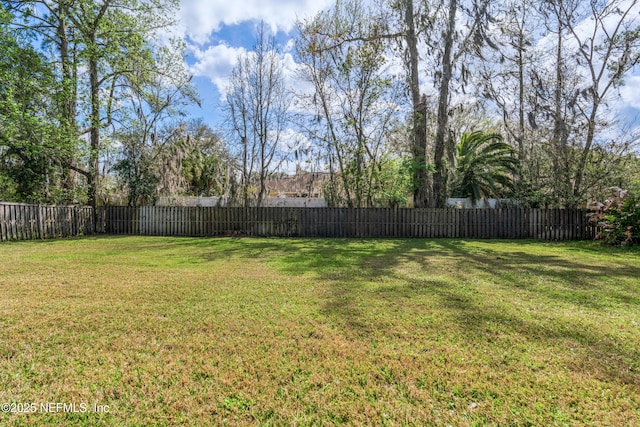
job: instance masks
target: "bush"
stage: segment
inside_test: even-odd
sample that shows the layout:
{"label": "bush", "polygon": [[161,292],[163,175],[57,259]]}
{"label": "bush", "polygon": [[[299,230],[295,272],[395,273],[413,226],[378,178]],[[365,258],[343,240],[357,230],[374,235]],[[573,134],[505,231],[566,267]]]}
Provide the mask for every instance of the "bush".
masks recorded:
{"label": "bush", "polygon": [[628,192],[617,187],[612,187],[613,196],[601,203],[596,203],[591,206],[592,213],[589,214],[590,221],[599,227],[599,231],[596,236],[596,239],[600,239],[609,244],[613,244],[630,245],[640,243],[640,199],[638,196],[629,194]]}

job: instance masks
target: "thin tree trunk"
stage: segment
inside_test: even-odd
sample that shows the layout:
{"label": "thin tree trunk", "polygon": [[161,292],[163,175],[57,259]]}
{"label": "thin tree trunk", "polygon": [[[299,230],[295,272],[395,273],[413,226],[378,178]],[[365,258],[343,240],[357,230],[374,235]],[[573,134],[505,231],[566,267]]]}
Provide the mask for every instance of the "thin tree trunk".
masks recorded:
{"label": "thin tree trunk", "polygon": [[93,208],[94,220],[94,229],[97,223],[97,202],[99,170],[100,127],[99,92],[98,64],[94,56],[90,56],[88,63],[90,82],[91,112],[90,113],[90,142],[89,165],[88,186],[88,191],[89,205]]}
{"label": "thin tree trunk", "polygon": [[426,147],[427,143],[426,132],[426,97],[421,97],[419,83],[419,69],[418,62],[419,56],[417,48],[417,36],[415,26],[414,15],[413,0],[405,0],[405,10],[406,40],[408,52],[408,59],[409,83],[412,100],[413,113],[412,128],[412,149],[413,163],[412,174],[414,207],[419,208],[427,207],[430,197],[430,193],[431,183],[427,172],[426,155]]}
{"label": "thin tree trunk", "polygon": [[574,200],[579,200],[582,190],[582,185],[584,177],[584,171],[591,152],[591,148],[594,140],[596,121],[596,117],[599,105],[598,101],[594,102],[592,111],[588,121],[587,130],[587,134],[584,148],[582,151],[578,167],[575,173],[573,195]]}
{"label": "thin tree trunk", "polygon": [[518,110],[518,133],[516,138],[518,146],[518,156],[521,161],[523,160],[525,155],[524,150],[525,117],[524,102],[525,104],[525,93],[524,70],[524,37],[521,31],[518,36],[518,98],[519,105]]}
{"label": "thin tree trunk", "polygon": [[[63,127],[65,131],[65,137],[74,139],[78,132],[76,120],[76,107],[75,74],[74,70],[75,66],[70,59],[69,48],[68,28],[67,24],[68,6],[63,2],[59,2],[58,7],[58,19],[57,34],[59,46],[59,51],[62,74],[62,89],[63,97],[61,106]],[[62,184],[63,188],[70,190],[75,186],[73,169],[66,165],[72,165],[75,159],[71,156],[63,157]]]}
{"label": "thin tree trunk", "polygon": [[563,45],[562,24],[558,21],[558,37],[556,51],[556,84],[554,96],[554,115],[553,144],[555,152],[553,158],[554,169],[556,177],[556,188],[560,190],[557,195],[557,203],[567,205],[573,193],[569,176],[569,166],[567,148],[567,140],[568,136],[565,121],[563,116],[564,82],[564,61],[562,49]]}
{"label": "thin tree trunk", "polygon": [[449,0],[449,11],[442,62],[442,78],[439,90],[437,117],[437,125],[435,141],[434,164],[435,170],[433,182],[433,197],[429,204],[430,207],[444,207],[446,200],[446,190],[445,182],[447,171],[444,161],[444,157],[448,134],[448,114],[450,83],[453,71],[452,57],[453,41],[455,26],[455,20],[457,12],[457,0]]}

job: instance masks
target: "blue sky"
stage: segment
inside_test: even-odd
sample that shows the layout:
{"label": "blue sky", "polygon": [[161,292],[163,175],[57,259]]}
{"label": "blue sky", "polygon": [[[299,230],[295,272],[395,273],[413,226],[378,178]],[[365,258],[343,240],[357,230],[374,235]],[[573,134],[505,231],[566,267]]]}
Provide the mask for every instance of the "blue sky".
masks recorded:
{"label": "blue sky", "polygon": [[[222,25],[219,30],[211,34],[210,41],[203,43],[191,43],[191,48],[186,59],[194,76],[194,81],[202,101],[202,107],[195,106],[190,109],[189,114],[200,117],[213,126],[220,121],[222,112],[222,92],[227,83],[227,78],[238,55],[246,51],[250,51],[255,43],[256,27],[259,21],[248,21],[239,24],[229,25]],[[281,50],[286,49],[288,41],[292,39],[293,31],[289,33],[282,30],[277,30],[276,39]]]}
{"label": "blue sky", "polygon": [[189,115],[202,118],[213,127],[220,123],[222,106],[221,97],[231,71],[239,54],[251,49],[255,42],[255,28],[261,20],[276,34],[276,38],[286,64],[293,66],[293,58],[287,50],[287,45],[294,35],[295,20],[311,16],[332,4],[333,0],[182,0],[181,15],[182,25],[179,31],[185,35],[189,48],[189,55],[187,59],[202,101],[202,108],[194,107],[188,111]]}

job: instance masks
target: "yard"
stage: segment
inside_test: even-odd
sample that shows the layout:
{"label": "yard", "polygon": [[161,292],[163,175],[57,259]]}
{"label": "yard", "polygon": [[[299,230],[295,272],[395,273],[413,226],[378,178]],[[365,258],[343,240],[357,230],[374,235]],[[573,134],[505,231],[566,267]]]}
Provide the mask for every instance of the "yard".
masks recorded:
{"label": "yard", "polygon": [[591,242],[543,243],[524,241],[285,239],[221,238],[103,237],[56,241],[1,243],[0,253],[0,425],[283,425],[632,425],[640,425],[640,250],[605,248]]}

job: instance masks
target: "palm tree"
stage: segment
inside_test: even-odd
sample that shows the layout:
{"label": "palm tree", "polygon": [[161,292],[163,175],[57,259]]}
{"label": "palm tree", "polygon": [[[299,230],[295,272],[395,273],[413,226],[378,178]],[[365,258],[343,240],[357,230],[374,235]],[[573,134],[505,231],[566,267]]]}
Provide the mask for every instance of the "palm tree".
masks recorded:
{"label": "palm tree", "polygon": [[455,172],[454,189],[454,196],[470,198],[474,205],[478,200],[490,197],[499,197],[503,191],[513,187],[512,177],[518,165],[514,150],[506,143],[502,139],[500,134],[481,131],[476,131],[471,133],[464,133],[457,147],[457,167]]}

